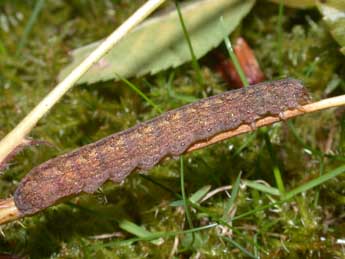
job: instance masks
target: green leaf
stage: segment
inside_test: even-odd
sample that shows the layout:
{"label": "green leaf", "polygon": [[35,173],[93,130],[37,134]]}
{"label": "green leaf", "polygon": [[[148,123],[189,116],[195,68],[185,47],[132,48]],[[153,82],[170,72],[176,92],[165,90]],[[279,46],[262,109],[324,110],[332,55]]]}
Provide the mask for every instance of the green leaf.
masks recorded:
{"label": "green leaf", "polygon": [[279,196],[281,195],[280,191],[276,188],[259,183],[255,181],[245,180],[244,183],[251,188],[255,189],[262,192],[277,196]]}
{"label": "green leaf", "polygon": [[[119,227],[124,230],[138,237],[142,238],[146,238],[151,236],[153,234],[142,227],[137,225],[134,223],[127,220],[124,220],[119,223]],[[163,240],[159,239],[154,239],[156,240],[152,240],[151,243],[158,245],[162,243]]]}
{"label": "green leaf", "polygon": [[204,186],[194,193],[193,193],[189,199],[192,203],[197,203],[208,193],[211,188],[211,186],[209,185],[205,185],[207,186]]}
{"label": "green leaf", "polygon": [[[77,83],[91,83],[113,79],[119,79],[117,75],[127,78],[134,76],[140,76],[148,73],[153,74],[165,69],[172,67],[176,67],[191,60],[191,55],[176,11],[175,9],[158,16],[153,17],[149,19],[136,29],[130,33],[122,40],[104,57],[87,72]],[[230,34],[240,22],[243,17],[248,13],[256,0],[200,0],[189,2],[181,8],[182,13],[191,41],[196,58],[202,57],[211,49],[217,46],[222,42],[224,35],[223,29],[219,24],[219,18],[223,15],[226,33]],[[78,64],[98,46],[99,41],[77,49],[72,52],[73,62],[62,70],[59,76],[60,80],[73,70]]]}
{"label": "green leaf", "polygon": [[343,0],[327,0],[329,1],[324,1],[325,3],[318,1],[318,7],[323,16],[323,18],[328,27],[331,34],[335,40],[339,43],[341,47],[340,51],[345,55],[345,1]]}
{"label": "green leaf", "polygon": [[[208,193],[211,188],[211,186],[209,185],[205,185],[207,186],[204,186],[190,196],[189,201],[193,203],[197,203]],[[184,201],[182,200],[177,200],[170,203],[170,206],[175,207],[182,206],[184,205]]]}
{"label": "green leaf", "polygon": [[169,205],[172,207],[179,207],[184,205],[184,204],[183,200],[178,200],[171,202]]}

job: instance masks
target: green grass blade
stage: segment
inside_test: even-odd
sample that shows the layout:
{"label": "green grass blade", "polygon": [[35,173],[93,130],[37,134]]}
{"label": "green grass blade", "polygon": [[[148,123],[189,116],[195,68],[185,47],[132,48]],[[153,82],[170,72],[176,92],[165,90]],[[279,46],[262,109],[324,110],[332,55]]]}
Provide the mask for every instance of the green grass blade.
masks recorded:
{"label": "green grass blade", "polygon": [[213,228],[219,225],[216,223],[215,223],[204,226],[190,229],[181,231],[162,232],[158,232],[152,233],[144,237],[141,237],[129,239],[121,241],[117,241],[112,242],[102,245],[104,247],[111,247],[117,244],[131,244],[135,242],[142,241],[148,241],[157,239],[162,238],[166,238],[173,237],[177,235],[181,235],[186,234],[198,232],[212,228]]}
{"label": "green grass blade", "polygon": [[36,23],[38,16],[42,9],[44,5],[45,0],[37,0],[33,11],[30,17],[28,22],[25,27],[24,32],[20,40],[17,48],[16,55],[19,55],[21,50],[23,49],[27,42],[29,35],[32,30],[34,24]]}
{"label": "green grass blade", "polygon": [[227,241],[228,242],[232,245],[239,249],[240,251],[251,258],[258,258],[238,243],[234,240],[230,238],[226,237],[222,237],[222,239]]}
{"label": "green grass blade", "polygon": [[281,194],[283,194],[285,193],[285,189],[284,184],[279,167],[279,162],[277,159],[271,143],[270,138],[267,132],[264,133],[264,138],[266,142],[266,146],[270,155],[272,161],[274,165],[273,168],[273,172],[277,186]]}
{"label": "green grass blade", "polygon": [[198,100],[199,99],[192,95],[185,95],[176,93],[174,89],[173,88],[173,80],[175,76],[175,72],[173,71],[172,71],[169,76],[169,77],[168,81],[166,85],[167,91],[169,96],[178,100],[180,100],[186,102],[194,102]]}
{"label": "green grass blade", "polygon": [[279,67],[279,72],[281,76],[283,73],[283,51],[282,53],[283,47],[283,30],[282,26],[284,11],[284,1],[282,0],[280,0],[279,6],[278,17],[278,22],[277,27],[278,37],[277,44],[278,42],[277,48],[278,46]]}
{"label": "green grass blade", "polygon": [[305,192],[320,185],[329,180],[336,177],[344,172],[345,172],[345,165],[343,165],[337,168],[332,171],[322,175],[317,178],[314,179],[286,193],[284,196],[285,199],[289,199],[303,192]]}
{"label": "green grass blade", "polygon": [[285,203],[287,200],[285,199],[283,200],[282,200],[265,205],[261,206],[262,207],[257,207],[254,209],[241,214],[233,217],[232,220],[233,221],[241,219],[252,215],[258,213],[256,212],[262,211],[269,208]]}
{"label": "green grass blade", "polygon": [[184,178],[184,165],[183,158],[184,157],[180,156],[180,175],[181,193],[184,205],[186,216],[188,223],[190,228],[193,228],[193,225],[191,215],[189,209],[186,195],[185,191]]}
{"label": "green grass blade", "polygon": [[225,45],[228,51],[230,57],[234,65],[236,70],[239,75],[242,82],[244,86],[248,86],[249,84],[249,83],[241,66],[240,65],[238,60],[233,50],[232,45],[228,36],[225,32],[225,29],[224,20],[222,16],[220,19],[220,22],[224,32],[224,39]]}
{"label": "green grass blade", "polygon": [[[132,222],[127,220],[124,220],[119,223],[119,227],[124,230],[140,238],[146,238],[152,236],[152,233],[143,228],[144,227],[139,226]],[[157,245],[161,243],[161,240],[155,239],[150,242]]]}
{"label": "green grass blade", "polygon": [[276,196],[280,196],[281,195],[280,191],[276,188],[269,186],[264,185],[254,181],[246,180],[243,182],[249,187],[265,193]]}
{"label": "green grass blade", "polygon": [[244,218],[248,216],[252,215],[258,212],[272,207],[278,205],[283,204],[296,195],[311,189],[345,172],[345,165],[343,165],[330,172],[323,175],[313,180],[312,180],[305,184],[290,191],[285,194],[283,199],[277,202],[262,206],[255,209],[236,216],[232,218],[233,221]]}
{"label": "green grass blade", "polygon": [[274,166],[273,171],[273,172],[277,186],[281,194],[284,194],[285,193],[285,189],[283,180],[281,174],[281,172],[278,166]]}
{"label": "green grass blade", "polygon": [[209,185],[205,185],[207,186],[204,186],[190,196],[189,200],[193,203],[197,203],[208,193],[211,188],[211,186]]}
{"label": "green grass blade", "polygon": [[204,80],[202,76],[200,67],[193,49],[193,47],[185,24],[184,21],[180,8],[178,1],[175,1],[175,3],[179,18],[183,31],[185,38],[188,44],[189,49],[191,54],[192,60],[192,64],[194,69],[197,74],[197,78],[199,83],[201,86],[204,85]]}
{"label": "green grass blade", "polygon": [[235,201],[239,192],[241,176],[241,174],[240,172],[236,180],[234,185],[233,186],[230,199],[228,199],[227,203],[226,203],[222,219],[225,221],[229,218],[228,217],[229,212]]}
{"label": "green grass blade", "polygon": [[120,79],[122,81],[125,83],[140,96],[150,105],[159,113],[162,113],[162,111],[159,107],[158,105],[157,105],[148,97],[136,86],[128,80],[123,77],[119,75],[117,75]]}

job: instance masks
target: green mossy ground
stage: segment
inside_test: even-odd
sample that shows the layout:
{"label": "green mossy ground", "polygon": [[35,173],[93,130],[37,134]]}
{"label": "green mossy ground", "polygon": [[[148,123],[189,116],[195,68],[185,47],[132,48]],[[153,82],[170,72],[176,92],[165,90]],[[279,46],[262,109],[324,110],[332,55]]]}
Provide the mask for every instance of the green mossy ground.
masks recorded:
{"label": "green mossy ground", "polygon": [[[153,232],[171,232],[189,229],[183,208],[171,206],[172,202],[180,199],[180,164],[178,160],[169,160],[151,170],[146,178],[135,173],[121,185],[107,184],[94,195],[83,195],[31,217],[3,226],[0,239],[0,252],[35,258],[168,258],[173,249],[175,237],[162,237],[159,245],[149,241],[123,242],[136,236],[125,231],[123,225],[124,219]],[[274,205],[280,198],[242,185],[232,211],[235,217],[224,235],[219,226],[190,234],[177,235],[178,245],[174,254],[175,258],[247,258],[246,252],[266,258],[270,257],[295,258],[343,258],[345,247],[338,242],[345,239],[345,175],[343,174],[313,189],[295,196],[288,201]],[[46,1],[23,49],[16,55],[21,36],[35,5],[35,1],[8,1],[0,1],[0,138],[10,131],[55,85],[57,74],[68,61],[67,51],[106,36],[145,1],[126,0],[78,1]],[[281,123],[232,139],[184,156],[185,187],[188,197],[206,185],[214,189],[234,183],[238,174],[242,171],[242,180],[262,180],[277,188],[272,169],[278,165],[286,191],[301,186],[341,165],[345,158],[345,115],[340,108],[298,118],[288,123]],[[285,9],[283,20],[283,40],[281,46],[277,40],[278,5],[259,1],[234,34],[244,36],[252,47],[268,79],[290,76],[303,80],[315,100],[344,93],[345,87],[345,60],[337,45],[327,31],[317,10]],[[123,83],[109,81],[88,86],[84,85],[76,87],[65,96],[37,126],[31,133],[31,138],[49,141],[54,147],[41,146],[27,149],[16,157],[0,179],[1,199],[11,196],[22,177],[34,166],[50,158],[134,125],[158,115],[143,99]],[[211,95],[228,89],[217,73],[201,63],[202,74],[207,85],[206,90],[198,86],[197,76],[190,63],[181,67],[163,72],[157,75],[131,80],[164,111],[180,106],[206,94]],[[228,197],[225,192],[221,192],[190,210],[194,229],[215,222],[222,216]],[[115,234],[108,238],[101,238],[105,234]],[[168,187],[168,191],[158,184]]]}

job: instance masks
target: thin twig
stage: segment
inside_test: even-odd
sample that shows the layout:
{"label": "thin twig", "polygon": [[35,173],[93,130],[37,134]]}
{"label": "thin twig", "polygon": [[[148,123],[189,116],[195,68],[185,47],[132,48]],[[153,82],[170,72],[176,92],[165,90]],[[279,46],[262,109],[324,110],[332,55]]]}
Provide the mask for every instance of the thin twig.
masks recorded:
{"label": "thin twig", "polygon": [[118,42],[131,30],[148,16],[166,0],[149,0],[142,6],[138,10],[110,35],[78,66],[61,82],[23,119],[16,127],[1,140],[0,145],[0,162],[5,160],[8,155],[19,145],[36,124],[61,98],[81,77],[81,76],[87,72],[89,68],[99,60]]}
{"label": "thin twig", "polygon": [[[345,94],[340,96],[326,99],[299,107],[298,109],[290,110],[284,112],[283,117],[287,119],[293,118],[301,115],[318,111],[326,109],[345,105]],[[242,125],[236,129],[225,132],[217,135],[207,141],[200,142],[195,144],[189,148],[186,152],[187,153],[200,149],[213,144],[220,141],[242,134],[249,132],[253,130],[250,126],[246,125]],[[0,202],[0,224],[6,223],[17,219],[23,216],[21,214],[15,205],[13,198],[9,198]],[[266,117],[256,121],[256,127],[261,127],[275,123],[280,121],[279,117],[266,116]]]}
{"label": "thin twig", "polygon": [[[326,99],[316,102],[305,105],[297,109],[291,110],[284,112],[284,118],[289,119],[306,113],[310,113],[326,109],[345,105],[345,95],[335,97]],[[234,130],[228,131],[217,135],[211,138],[206,141],[199,142],[190,147],[187,151],[188,152],[203,148],[210,145],[232,137],[238,135],[246,133],[252,131],[252,128],[248,125],[242,125]],[[262,119],[261,119],[256,122],[256,127],[260,127],[272,124],[282,120],[278,117],[268,116]]]}

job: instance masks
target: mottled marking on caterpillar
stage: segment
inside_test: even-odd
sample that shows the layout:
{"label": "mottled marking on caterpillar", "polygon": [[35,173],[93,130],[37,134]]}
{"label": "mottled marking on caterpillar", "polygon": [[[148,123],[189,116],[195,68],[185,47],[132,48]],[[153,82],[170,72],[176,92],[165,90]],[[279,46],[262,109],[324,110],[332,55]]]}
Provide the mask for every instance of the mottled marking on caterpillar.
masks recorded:
{"label": "mottled marking on caterpillar", "polygon": [[164,158],[170,156],[177,156],[183,153],[193,144],[210,138],[220,133],[235,129],[243,124],[253,125],[255,121],[268,115],[279,116],[286,110],[297,108],[309,102],[309,96],[306,90],[300,82],[294,79],[285,79],[276,81],[266,82],[240,89],[226,92],[196,102],[168,112],[147,122],[141,123],[127,130],[109,136],[94,143],[82,147],[74,151],[52,159],[32,169],[20,183],[14,195],[15,204],[23,216],[35,213],[52,205],[63,198],[83,192],[91,193],[96,191],[105,181],[121,182],[134,170],[147,170],[153,167]]}

